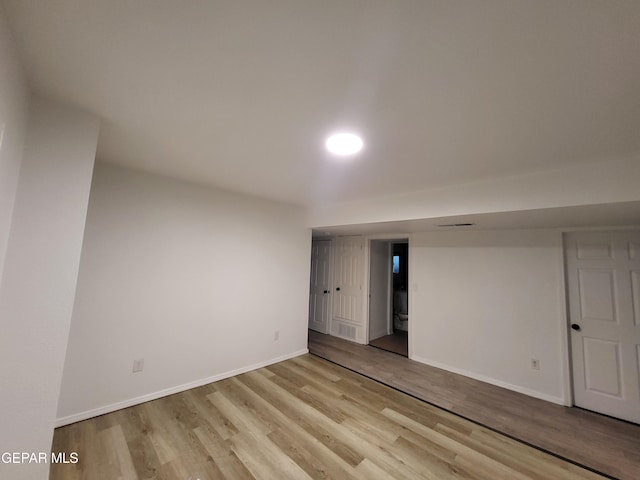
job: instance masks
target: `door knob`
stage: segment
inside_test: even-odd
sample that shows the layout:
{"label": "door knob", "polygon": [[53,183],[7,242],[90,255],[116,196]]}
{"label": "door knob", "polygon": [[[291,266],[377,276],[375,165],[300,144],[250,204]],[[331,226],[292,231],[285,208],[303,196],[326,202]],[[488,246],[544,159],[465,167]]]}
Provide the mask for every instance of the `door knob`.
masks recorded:
{"label": "door knob", "polygon": [[336,291],[340,291],[340,287],[338,287],[337,286]]}
{"label": "door knob", "polygon": [[579,324],[574,324],[576,323],[572,324],[571,323],[571,328],[576,331],[581,331],[581,328]]}
{"label": "door knob", "polygon": [[322,293],[327,294],[329,293],[329,290],[323,290],[325,291]]}

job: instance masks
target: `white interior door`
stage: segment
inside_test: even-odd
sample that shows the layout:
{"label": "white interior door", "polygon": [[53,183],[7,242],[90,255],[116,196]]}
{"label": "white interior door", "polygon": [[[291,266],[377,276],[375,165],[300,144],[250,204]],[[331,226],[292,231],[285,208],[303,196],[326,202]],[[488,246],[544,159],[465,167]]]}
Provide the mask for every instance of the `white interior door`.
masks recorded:
{"label": "white interior door", "polygon": [[332,294],[333,313],[330,332],[334,335],[365,343],[363,315],[363,292],[362,288],[364,273],[364,238],[360,236],[337,237],[334,246],[334,288]]}
{"label": "white interior door", "polygon": [[369,341],[390,334],[391,296],[391,274],[392,270],[391,259],[391,243],[388,241],[380,241],[372,240],[370,244],[370,270],[369,293]]}
{"label": "white interior door", "polygon": [[640,232],[582,232],[566,235],[566,256],[570,314],[573,381],[575,405],[640,424]]}
{"label": "white interior door", "polygon": [[312,245],[311,268],[310,293],[309,306],[309,328],[324,334],[328,333],[329,329],[331,289],[330,278],[331,252],[331,240],[322,240],[320,241],[313,241]]}

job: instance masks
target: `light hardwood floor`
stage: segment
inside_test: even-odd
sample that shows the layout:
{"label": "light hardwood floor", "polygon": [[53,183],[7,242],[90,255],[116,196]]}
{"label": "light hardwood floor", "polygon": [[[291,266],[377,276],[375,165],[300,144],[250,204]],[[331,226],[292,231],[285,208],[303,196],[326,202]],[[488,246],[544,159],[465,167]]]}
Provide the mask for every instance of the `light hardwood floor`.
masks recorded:
{"label": "light hardwood floor", "polygon": [[435,405],[547,451],[615,478],[630,480],[640,480],[640,426],[577,408],[567,408],[413,361],[378,349],[310,331],[309,340],[309,349],[311,353],[330,360]]}
{"label": "light hardwood floor", "polygon": [[220,478],[297,479],[311,478],[408,479],[598,479],[602,477],[501,435],[312,355],[305,355],[290,360],[202,387],[57,429],[54,436],[54,451],[79,452],[79,464],[52,465],[51,479],[159,479],[204,480]]}

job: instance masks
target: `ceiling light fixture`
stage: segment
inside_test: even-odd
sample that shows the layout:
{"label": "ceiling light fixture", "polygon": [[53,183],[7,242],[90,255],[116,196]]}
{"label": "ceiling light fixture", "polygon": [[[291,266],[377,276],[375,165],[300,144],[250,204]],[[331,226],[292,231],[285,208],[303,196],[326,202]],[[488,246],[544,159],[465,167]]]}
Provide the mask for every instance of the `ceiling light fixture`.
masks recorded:
{"label": "ceiling light fixture", "polygon": [[328,151],[339,156],[346,156],[358,153],[363,147],[363,140],[357,135],[350,133],[338,133],[332,135],[326,140],[325,145]]}

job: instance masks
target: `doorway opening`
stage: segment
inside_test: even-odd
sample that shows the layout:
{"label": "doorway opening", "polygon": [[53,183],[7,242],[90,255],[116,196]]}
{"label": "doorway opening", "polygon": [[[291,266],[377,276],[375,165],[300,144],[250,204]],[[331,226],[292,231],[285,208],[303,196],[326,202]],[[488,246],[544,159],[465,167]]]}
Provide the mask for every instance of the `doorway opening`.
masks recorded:
{"label": "doorway opening", "polygon": [[409,265],[408,256],[408,239],[396,239],[394,240],[371,240],[370,247],[369,314],[369,345],[408,357],[408,331],[409,327],[408,300]]}

